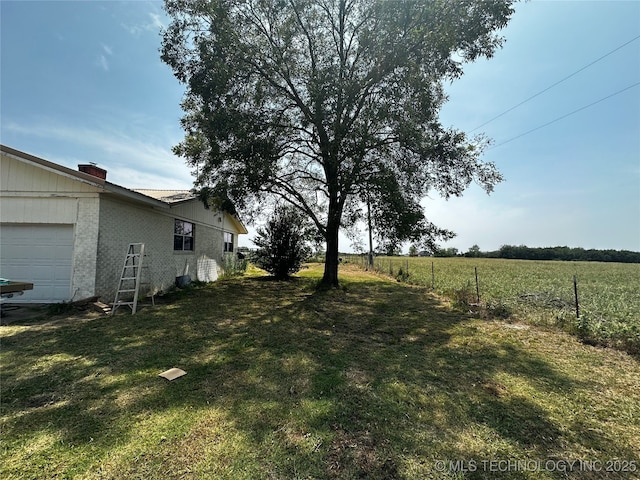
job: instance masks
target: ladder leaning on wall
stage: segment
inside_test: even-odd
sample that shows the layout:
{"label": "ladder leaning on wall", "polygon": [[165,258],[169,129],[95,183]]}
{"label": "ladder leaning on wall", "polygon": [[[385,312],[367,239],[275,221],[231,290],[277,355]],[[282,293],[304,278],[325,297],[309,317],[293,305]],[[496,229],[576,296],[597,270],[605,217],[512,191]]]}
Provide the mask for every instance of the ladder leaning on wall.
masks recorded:
{"label": "ladder leaning on wall", "polygon": [[113,315],[118,307],[125,305],[131,308],[132,314],[136,314],[139,293],[145,246],[145,243],[130,243],[125,258],[124,264],[110,315]]}

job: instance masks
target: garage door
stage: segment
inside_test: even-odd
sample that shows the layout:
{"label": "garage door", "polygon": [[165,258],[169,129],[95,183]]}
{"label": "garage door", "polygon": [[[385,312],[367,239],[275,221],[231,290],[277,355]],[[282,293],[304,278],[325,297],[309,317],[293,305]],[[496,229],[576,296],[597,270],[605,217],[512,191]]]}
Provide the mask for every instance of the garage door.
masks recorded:
{"label": "garage door", "polygon": [[34,284],[33,290],[24,292],[22,296],[15,297],[7,301],[13,303],[43,303],[67,301],[71,298],[71,279],[73,248],[73,225],[0,225],[0,277],[12,280],[30,282]]}

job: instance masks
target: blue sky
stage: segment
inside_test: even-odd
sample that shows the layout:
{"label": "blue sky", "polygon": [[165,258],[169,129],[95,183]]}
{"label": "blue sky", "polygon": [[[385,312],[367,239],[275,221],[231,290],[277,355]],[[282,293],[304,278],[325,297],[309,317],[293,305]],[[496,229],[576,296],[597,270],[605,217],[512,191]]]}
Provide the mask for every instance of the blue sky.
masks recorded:
{"label": "blue sky", "polygon": [[[484,158],[495,163],[506,178],[489,197],[475,185],[462,197],[445,201],[434,196],[423,201],[427,215],[437,225],[457,231],[458,237],[444,245],[464,251],[476,243],[483,250],[496,249],[505,244],[640,250],[640,1],[587,2],[581,1],[517,3],[513,20],[503,32],[507,43],[493,58],[466,65],[464,78],[446,86],[450,97],[441,114],[442,123],[475,133],[483,132],[495,142]],[[108,170],[108,180],[129,188],[190,188],[192,181],[189,169],[171,153],[171,147],[181,140],[179,105],[184,89],[159,58],[160,28],[168,23],[160,2],[132,1],[1,1],[0,141],[4,144],[73,168],[79,163],[94,162]],[[570,78],[479,129],[475,128],[575,72]],[[523,136],[519,136],[577,110],[581,111]],[[626,43],[631,42],[580,72],[586,66]],[[349,251],[350,242],[343,238],[340,250]],[[617,94],[588,108],[583,108],[612,94]],[[251,234],[240,243],[250,245]]]}

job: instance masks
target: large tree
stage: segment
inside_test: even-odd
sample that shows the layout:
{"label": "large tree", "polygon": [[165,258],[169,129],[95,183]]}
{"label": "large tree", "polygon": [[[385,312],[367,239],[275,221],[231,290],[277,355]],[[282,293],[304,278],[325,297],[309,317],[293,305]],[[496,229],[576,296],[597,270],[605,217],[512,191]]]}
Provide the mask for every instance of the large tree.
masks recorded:
{"label": "large tree", "polygon": [[452,237],[452,232],[437,228],[427,220],[419,201],[433,190],[445,197],[458,196],[473,180],[490,192],[501,177],[494,165],[480,160],[486,141],[483,137],[469,138],[464,132],[442,126],[437,115],[446,99],[442,84],[462,75],[462,65],[481,56],[490,57],[503,40],[495,32],[506,25],[512,12],[511,1],[407,0],[166,0],[165,8],[172,21],[163,34],[162,58],[187,87],[183,102],[185,139],[173,149],[195,169],[195,185],[223,192],[242,211],[253,205],[264,205],[265,197],[281,197],[308,216],[326,241],[325,285],[338,285],[338,233],[341,226],[352,226],[366,212],[362,205],[370,204],[379,235],[392,242],[411,241],[433,246],[436,239]]}

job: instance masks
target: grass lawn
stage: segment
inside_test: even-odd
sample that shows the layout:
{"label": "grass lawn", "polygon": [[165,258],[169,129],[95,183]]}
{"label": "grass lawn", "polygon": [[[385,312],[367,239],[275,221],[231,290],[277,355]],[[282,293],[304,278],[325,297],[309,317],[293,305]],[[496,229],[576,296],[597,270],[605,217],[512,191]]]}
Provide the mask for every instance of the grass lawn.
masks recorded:
{"label": "grass lawn", "polygon": [[[255,275],[185,290],[173,303],[145,308],[135,315],[121,314],[111,318],[92,314],[46,318],[0,326],[1,356],[0,479],[78,478],[85,479],[303,479],[554,478],[640,478],[640,364],[638,359],[619,351],[581,344],[576,338],[553,329],[477,319],[451,309],[421,287],[407,286],[346,266],[341,270],[343,289],[315,291],[322,267],[313,265],[292,282],[277,282]],[[188,374],[169,383],[157,374],[174,366]]]}

